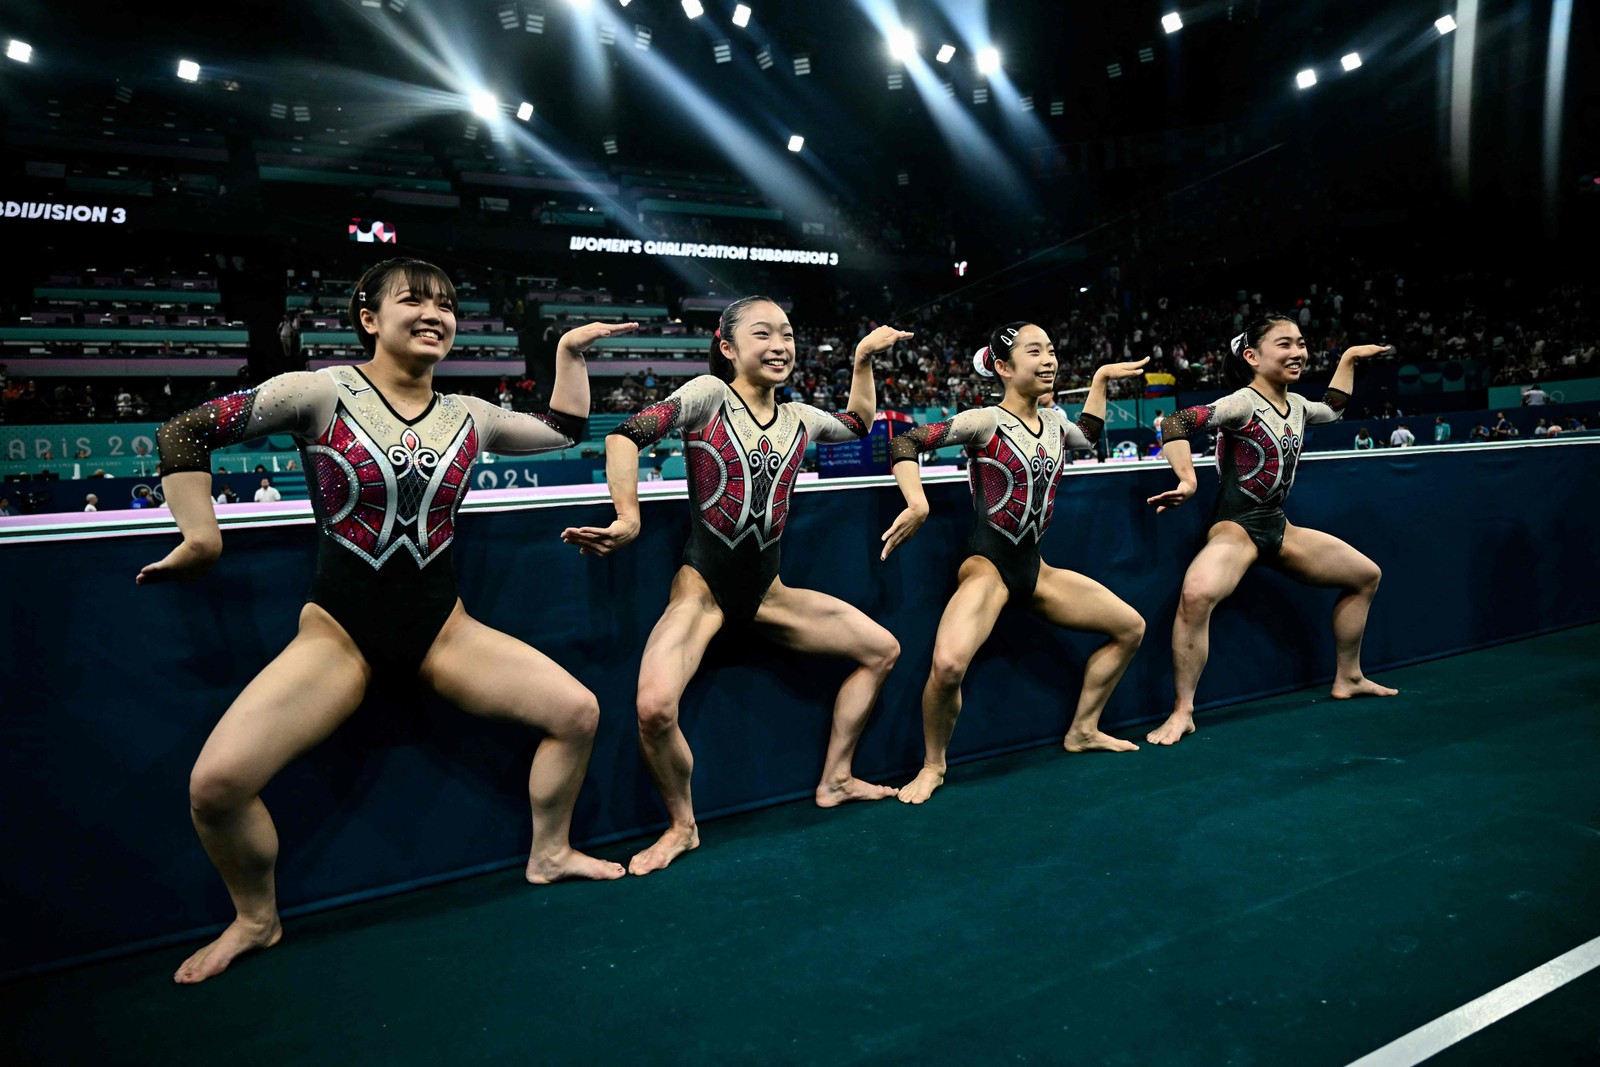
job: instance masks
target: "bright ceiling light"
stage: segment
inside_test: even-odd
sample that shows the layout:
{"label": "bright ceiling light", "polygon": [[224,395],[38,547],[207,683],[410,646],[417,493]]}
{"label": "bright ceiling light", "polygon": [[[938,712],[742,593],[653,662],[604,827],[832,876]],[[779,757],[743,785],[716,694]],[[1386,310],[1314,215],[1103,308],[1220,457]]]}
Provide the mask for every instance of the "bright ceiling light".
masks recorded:
{"label": "bright ceiling light", "polygon": [[700,0],[682,0],[681,4],[688,18],[693,19],[701,16],[704,12],[704,7]]}
{"label": "bright ceiling light", "polygon": [[180,79],[192,82],[198,81],[201,70],[199,64],[189,60],[180,60],[177,69],[177,75]]}
{"label": "bright ceiling light", "polygon": [[1165,31],[1169,35],[1178,31],[1183,28],[1183,22],[1179,14],[1175,12],[1164,14],[1161,21],[1163,27]]}
{"label": "bright ceiling light", "polygon": [[525,122],[531,119],[534,112],[534,108],[532,104],[528,102],[522,102],[519,107],[516,113],[516,117],[520,120]]}
{"label": "bright ceiling light", "polygon": [[947,63],[952,59],[956,52],[955,46],[949,44],[945,44],[941,46],[936,55],[936,60],[941,63]]}
{"label": "bright ceiling light", "polygon": [[1457,24],[1453,17],[1448,14],[1436,20],[1435,25],[1438,31],[1442,35],[1449,34],[1457,28]]}
{"label": "bright ceiling light", "polygon": [[891,55],[896,59],[902,61],[909,61],[916,53],[916,39],[909,29],[902,27],[891,30],[889,36],[889,47]]}
{"label": "bright ceiling light", "polygon": [[1362,60],[1358,53],[1354,52],[1341,57],[1341,65],[1346,72],[1352,71],[1362,66]]}
{"label": "bright ceiling light", "polygon": [[11,39],[8,43],[6,52],[7,58],[23,63],[30,63],[32,46],[19,40]]}
{"label": "bright ceiling light", "polygon": [[804,137],[800,135],[796,134],[790,137],[787,146],[789,151],[797,153],[801,151],[804,145]]}
{"label": "bright ceiling light", "polygon": [[1298,88],[1303,90],[1314,86],[1317,82],[1317,77],[1314,70],[1307,69],[1298,73],[1296,77],[1296,83]]}
{"label": "bright ceiling light", "polygon": [[987,47],[980,50],[977,54],[977,66],[980,72],[987,74],[992,74],[998,72],[1001,66],[1001,57],[999,51],[992,47]]}
{"label": "bright ceiling light", "polygon": [[493,119],[498,113],[498,103],[495,97],[487,92],[476,91],[470,94],[471,109],[477,115],[486,119]]}
{"label": "bright ceiling light", "polygon": [[737,4],[734,10],[731,21],[736,27],[743,28],[747,27],[752,14],[751,8],[743,4]]}

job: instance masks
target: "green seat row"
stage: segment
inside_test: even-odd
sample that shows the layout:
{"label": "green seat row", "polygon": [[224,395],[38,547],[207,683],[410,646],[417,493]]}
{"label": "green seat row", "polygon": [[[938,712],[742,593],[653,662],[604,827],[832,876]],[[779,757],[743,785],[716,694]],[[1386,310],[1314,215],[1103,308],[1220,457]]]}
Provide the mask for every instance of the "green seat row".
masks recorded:
{"label": "green seat row", "polygon": [[148,343],[166,341],[176,344],[244,345],[248,343],[248,331],[214,328],[158,326],[135,328],[78,327],[0,327],[0,342],[79,342],[95,344],[110,343]]}
{"label": "green seat row", "polygon": [[70,288],[38,287],[33,290],[36,299],[47,300],[108,301],[217,305],[221,302],[221,295],[215,291],[102,288]]}

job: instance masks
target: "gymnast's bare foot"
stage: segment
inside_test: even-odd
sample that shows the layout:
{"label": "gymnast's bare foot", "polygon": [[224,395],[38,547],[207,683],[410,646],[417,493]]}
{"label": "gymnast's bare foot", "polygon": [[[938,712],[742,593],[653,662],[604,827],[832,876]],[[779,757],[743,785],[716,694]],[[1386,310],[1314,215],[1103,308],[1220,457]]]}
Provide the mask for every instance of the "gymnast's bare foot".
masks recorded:
{"label": "gymnast's bare foot", "polygon": [[274,915],[268,923],[253,922],[238,918],[216,939],[189,957],[174,974],[174,981],[179,984],[198,984],[223,972],[238,957],[248,952],[271,947],[281,940],[282,932],[280,920]]}
{"label": "gymnast's bare foot", "polygon": [[526,881],[535,885],[544,885],[568,879],[611,880],[624,877],[627,872],[620,864],[595,858],[574,850],[569,846],[550,853],[531,853],[525,872]]}
{"label": "gymnast's bare foot", "polygon": [[1111,736],[1096,729],[1082,733],[1071,731],[1065,736],[1063,747],[1067,752],[1076,753],[1096,751],[1122,752],[1138,750],[1138,746],[1134,743]]}
{"label": "gymnast's bare foot", "polygon": [[1185,736],[1195,731],[1192,711],[1174,711],[1166,722],[1156,729],[1147,734],[1147,741],[1153,744],[1169,746],[1175,744]]}
{"label": "gymnast's bare foot", "polygon": [[925,802],[944,782],[944,771],[925,766],[912,782],[898,791],[898,798],[904,803],[919,805]]}
{"label": "gymnast's bare foot", "polygon": [[653,846],[633,856],[628,867],[629,872],[635,875],[643,875],[665,868],[681,855],[698,847],[700,843],[697,826],[692,825],[688,827],[670,826]]}
{"label": "gymnast's bare foot", "polygon": [[831,781],[820,784],[815,793],[815,802],[818,807],[829,808],[853,801],[872,801],[886,799],[896,795],[898,791],[892,787],[877,785],[852,777],[841,781]]}
{"label": "gymnast's bare foot", "polygon": [[1396,695],[1399,690],[1384,686],[1364,677],[1359,677],[1352,681],[1336,679],[1331,690],[1331,696],[1335,699],[1348,699],[1353,697],[1368,696],[1386,697]]}

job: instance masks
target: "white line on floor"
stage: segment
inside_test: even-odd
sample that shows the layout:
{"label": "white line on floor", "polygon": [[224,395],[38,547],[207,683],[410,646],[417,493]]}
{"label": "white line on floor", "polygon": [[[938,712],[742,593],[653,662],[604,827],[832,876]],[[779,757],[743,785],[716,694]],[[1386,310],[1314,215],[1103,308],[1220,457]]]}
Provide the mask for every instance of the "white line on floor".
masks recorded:
{"label": "white line on floor", "polygon": [[1590,971],[1600,965],[1600,937],[1591,940],[1435,1020],[1354,1061],[1349,1067],[1412,1067]]}

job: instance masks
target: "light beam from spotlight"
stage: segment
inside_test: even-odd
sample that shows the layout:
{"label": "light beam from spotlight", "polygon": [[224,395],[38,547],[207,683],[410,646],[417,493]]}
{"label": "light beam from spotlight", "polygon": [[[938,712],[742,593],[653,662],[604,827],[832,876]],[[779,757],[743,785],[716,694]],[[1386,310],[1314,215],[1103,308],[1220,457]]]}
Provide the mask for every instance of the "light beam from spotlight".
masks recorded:
{"label": "light beam from spotlight", "polygon": [[499,113],[499,107],[498,102],[492,94],[480,90],[469,93],[469,99],[472,112],[482,118],[487,119],[494,119]]}

